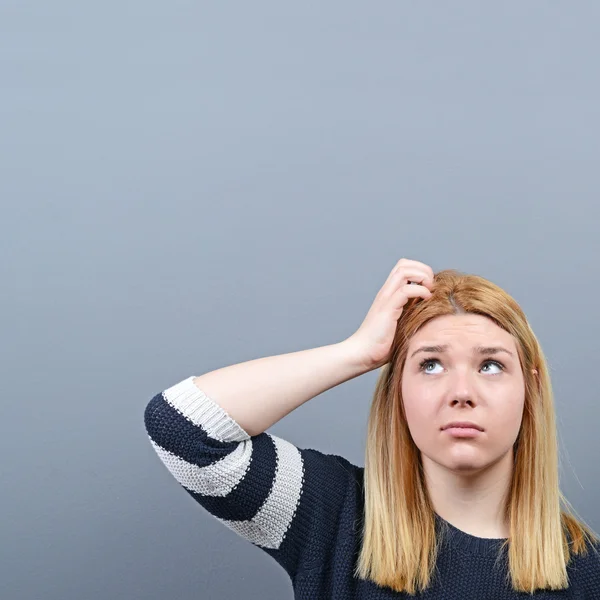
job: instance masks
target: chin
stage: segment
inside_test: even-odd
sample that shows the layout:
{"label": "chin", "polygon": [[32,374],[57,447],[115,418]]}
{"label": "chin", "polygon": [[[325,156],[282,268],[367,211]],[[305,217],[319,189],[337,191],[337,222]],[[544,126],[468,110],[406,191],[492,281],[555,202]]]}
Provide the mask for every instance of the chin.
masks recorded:
{"label": "chin", "polygon": [[443,465],[448,469],[458,474],[476,474],[485,470],[489,465],[487,464],[476,463],[471,461],[456,461],[456,463],[448,465],[449,464]]}
{"label": "chin", "polygon": [[476,473],[483,470],[492,464],[482,455],[480,451],[469,452],[458,452],[454,454],[452,452],[432,459],[435,462],[446,469],[459,473],[465,474],[472,473]]}

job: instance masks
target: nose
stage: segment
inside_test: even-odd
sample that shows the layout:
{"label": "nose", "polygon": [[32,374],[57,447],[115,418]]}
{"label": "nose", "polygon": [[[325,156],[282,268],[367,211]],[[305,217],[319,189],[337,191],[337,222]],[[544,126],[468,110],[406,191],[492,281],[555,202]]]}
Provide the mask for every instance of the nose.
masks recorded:
{"label": "nose", "polygon": [[467,404],[474,405],[475,403],[474,389],[473,384],[468,373],[460,370],[457,370],[450,379],[451,384],[450,395],[451,405],[461,404],[462,405]]}
{"label": "nose", "polygon": [[454,394],[452,397],[452,405],[469,405],[474,406],[475,402],[471,394],[460,393],[462,394]]}

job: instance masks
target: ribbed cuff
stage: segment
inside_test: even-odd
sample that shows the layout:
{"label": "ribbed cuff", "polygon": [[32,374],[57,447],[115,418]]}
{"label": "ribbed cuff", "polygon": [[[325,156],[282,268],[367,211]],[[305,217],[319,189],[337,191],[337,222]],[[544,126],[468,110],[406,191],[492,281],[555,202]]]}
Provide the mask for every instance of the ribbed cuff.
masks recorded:
{"label": "ribbed cuff", "polygon": [[199,388],[192,380],[197,376],[193,375],[168,388],[163,392],[167,400],[181,413],[195,424],[201,426],[209,436],[219,441],[228,442],[238,442],[250,439],[250,434],[243,429],[220,405]]}

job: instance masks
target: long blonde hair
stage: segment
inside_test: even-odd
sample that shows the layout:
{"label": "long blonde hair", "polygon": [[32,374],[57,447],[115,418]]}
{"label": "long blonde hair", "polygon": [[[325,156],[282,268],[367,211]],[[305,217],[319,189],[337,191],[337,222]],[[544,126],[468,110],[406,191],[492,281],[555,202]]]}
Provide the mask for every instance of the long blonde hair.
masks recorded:
{"label": "long blonde hair", "polygon": [[572,554],[587,554],[586,538],[591,544],[598,542],[599,536],[579,518],[559,488],[558,451],[556,420],[551,382],[545,358],[539,343],[518,303],[498,286],[481,277],[449,269],[437,273],[434,280],[433,295],[425,301],[421,298],[410,298],[399,320],[389,362],[381,369],[369,414],[364,475],[365,508],[361,548],[354,576],[412,595],[427,588],[431,581],[440,545],[435,529],[435,514],[425,484],[419,450],[412,439],[406,420],[401,393],[401,378],[410,339],[426,322],[438,316],[469,313],[483,315],[514,336],[525,380],[525,402],[521,428],[514,446],[514,467],[505,513],[511,532],[501,549],[508,549],[508,575],[515,591],[532,593],[539,589],[564,589],[568,587],[567,566]]}

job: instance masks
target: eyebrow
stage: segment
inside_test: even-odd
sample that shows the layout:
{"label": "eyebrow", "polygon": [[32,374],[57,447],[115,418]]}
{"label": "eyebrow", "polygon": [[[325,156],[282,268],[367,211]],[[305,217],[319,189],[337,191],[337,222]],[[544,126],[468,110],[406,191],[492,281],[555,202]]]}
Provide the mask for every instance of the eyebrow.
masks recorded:
{"label": "eyebrow", "polygon": [[[476,346],[472,349],[474,354],[495,354],[503,352],[508,354],[514,358],[514,353],[501,346],[492,346],[488,347],[484,346]],[[411,354],[410,359],[419,352],[431,352],[444,353],[449,347],[448,343],[444,345],[423,346],[417,349]]]}

